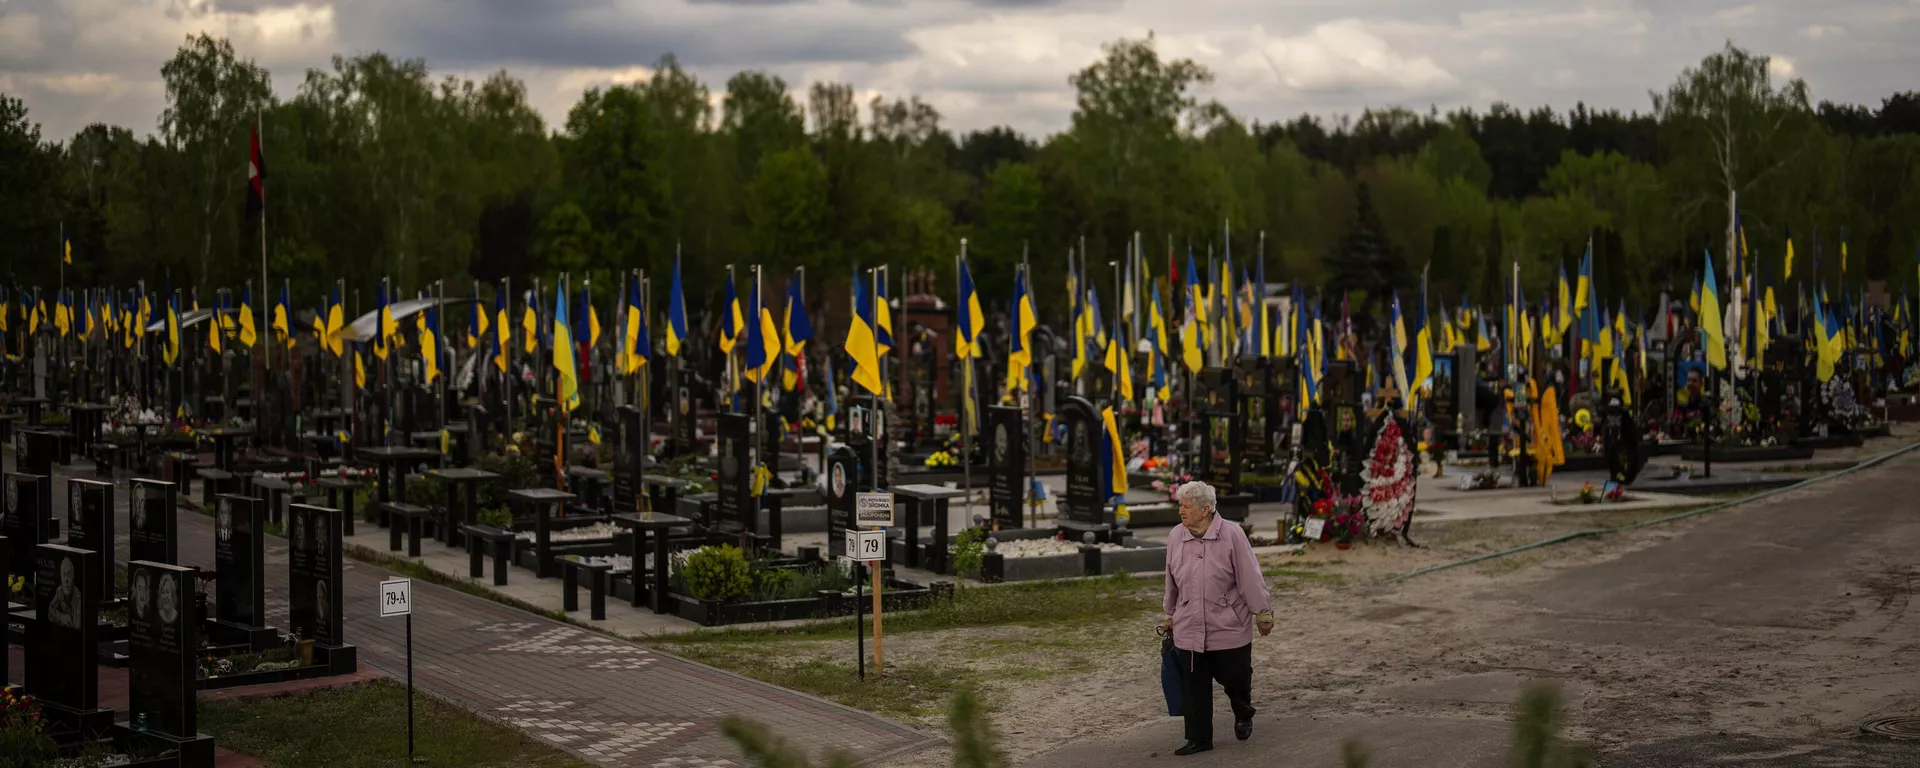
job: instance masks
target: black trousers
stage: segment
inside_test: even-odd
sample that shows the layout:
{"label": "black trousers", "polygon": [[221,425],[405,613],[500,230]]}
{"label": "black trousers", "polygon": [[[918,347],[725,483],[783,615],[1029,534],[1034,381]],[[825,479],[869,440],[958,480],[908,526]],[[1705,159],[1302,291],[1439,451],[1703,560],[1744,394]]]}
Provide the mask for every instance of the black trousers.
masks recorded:
{"label": "black trousers", "polygon": [[1250,699],[1252,678],[1251,647],[1250,643],[1236,648],[1202,652],[1178,650],[1177,655],[1183,675],[1182,711],[1185,725],[1185,736],[1188,741],[1209,744],[1213,742],[1212,685],[1217,680],[1225,691],[1236,721],[1250,720],[1256,715]]}

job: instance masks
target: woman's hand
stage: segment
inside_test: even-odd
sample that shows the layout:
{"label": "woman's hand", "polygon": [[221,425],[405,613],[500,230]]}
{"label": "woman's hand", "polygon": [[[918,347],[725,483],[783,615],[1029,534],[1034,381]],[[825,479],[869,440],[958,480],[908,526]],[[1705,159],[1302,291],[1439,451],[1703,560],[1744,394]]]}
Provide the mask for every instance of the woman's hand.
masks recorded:
{"label": "woman's hand", "polygon": [[1255,619],[1258,631],[1261,637],[1268,636],[1274,627],[1274,614],[1270,611],[1256,615]]}
{"label": "woman's hand", "polygon": [[1170,636],[1172,631],[1171,627],[1173,620],[1172,615],[1165,615],[1160,622],[1156,624],[1154,629],[1156,636],[1164,638]]}

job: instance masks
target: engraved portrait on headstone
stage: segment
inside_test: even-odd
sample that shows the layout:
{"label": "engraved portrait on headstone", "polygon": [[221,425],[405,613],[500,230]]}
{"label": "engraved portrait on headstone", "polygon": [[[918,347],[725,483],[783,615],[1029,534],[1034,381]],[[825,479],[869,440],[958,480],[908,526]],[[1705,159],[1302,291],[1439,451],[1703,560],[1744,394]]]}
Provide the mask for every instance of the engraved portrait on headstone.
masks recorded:
{"label": "engraved portrait on headstone", "polygon": [[133,604],[134,615],[141,618],[148,618],[151,605],[151,596],[152,592],[148,573],[142,569],[137,569],[133,576],[130,590]]}
{"label": "engraved portrait on headstone", "polygon": [[49,620],[57,626],[70,629],[78,629],[81,609],[79,589],[75,583],[75,571],[72,559],[62,559],[59,566],[59,583],[54,592],[49,612]]}

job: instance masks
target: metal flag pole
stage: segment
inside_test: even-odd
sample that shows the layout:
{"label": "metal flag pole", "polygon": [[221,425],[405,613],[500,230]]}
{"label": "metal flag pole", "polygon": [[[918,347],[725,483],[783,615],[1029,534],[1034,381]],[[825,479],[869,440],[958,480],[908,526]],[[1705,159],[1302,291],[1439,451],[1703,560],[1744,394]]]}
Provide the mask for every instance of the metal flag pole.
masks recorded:
{"label": "metal flag pole", "polygon": [[[967,495],[963,496],[967,509],[971,510],[971,448],[972,416],[975,404],[972,389],[972,375],[977,349],[974,344],[977,340],[971,338],[971,315],[967,296],[959,294],[959,306],[955,313],[964,310],[969,312],[967,321],[956,329],[955,336],[969,345],[968,354],[957,356],[962,366],[961,405],[959,416],[962,440],[961,464],[963,468],[963,490]],[[956,290],[962,289],[960,273],[964,266],[967,254],[968,239],[963,237],[960,241],[961,248],[956,261]]]}
{"label": "metal flag pole", "polygon": [[[1023,349],[1026,359],[1018,373],[1019,378],[1016,392],[1023,391],[1028,392],[1021,404],[1025,411],[1024,417],[1029,427],[1025,430],[1027,439],[1026,494],[1029,502],[1021,512],[1018,527],[1027,527],[1029,512],[1037,526],[1039,509],[1035,508],[1040,500],[1035,492],[1037,480],[1037,432],[1044,428],[1038,422],[1035,412],[1040,394],[1033,385],[1031,373],[1034,357],[1030,339],[1023,339]],[[1023,240],[1023,251],[1018,270],[1019,279],[1023,280],[1030,306],[1033,284],[1028,245]],[[1021,335],[1021,309],[1017,304],[1013,309],[1014,326],[1011,330],[1017,339]]]}
{"label": "metal flag pole", "polygon": [[[267,215],[266,202],[264,194],[264,177],[260,181],[262,190],[260,203],[261,269],[263,291],[269,291],[269,285],[267,267],[268,254]],[[261,142],[260,153],[264,156],[263,121],[261,114],[256,111],[256,139]],[[263,373],[271,364],[271,344],[264,352],[261,366]],[[255,391],[255,400],[260,401],[264,393]],[[266,298],[262,296],[262,306],[266,307]],[[260,317],[267,317],[263,312]]]}
{"label": "metal flag pole", "polygon": [[[796,300],[800,303],[798,307],[789,306],[788,334],[790,334],[792,312],[798,312],[805,316],[807,309],[805,298],[805,266],[797,267],[795,279],[798,283],[795,293]],[[795,353],[796,382],[795,386],[796,410],[808,389],[805,377],[806,369],[803,363],[804,347]],[[798,429],[797,419],[794,433],[796,452],[796,467],[800,477],[805,477],[805,454],[803,433]],[[809,328],[812,327],[809,317]]]}

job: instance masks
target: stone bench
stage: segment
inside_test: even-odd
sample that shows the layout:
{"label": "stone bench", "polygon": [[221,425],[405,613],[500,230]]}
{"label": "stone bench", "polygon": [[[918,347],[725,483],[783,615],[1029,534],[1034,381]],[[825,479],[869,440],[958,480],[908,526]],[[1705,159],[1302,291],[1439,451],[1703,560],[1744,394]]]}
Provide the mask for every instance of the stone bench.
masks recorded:
{"label": "stone bench", "polygon": [[508,566],[516,536],[513,531],[491,526],[474,524],[461,526],[470,557],[470,578],[477,579],[483,577],[483,562],[485,550],[491,549],[493,564],[493,586],[504,586],[508,585]]}
{"label": "stone bench", "polygon": [[96,467],[96,475],[102,479],[111,481],[114,477],[114,468],[121,449],[117,444],[105,442],[96,442],[89,445],[89,451],[95,461]]}
{"label": "stone bench", "polygon": [[182,452],[173,452],[166,455],[167,473],[167,478],[178,486],[178,491],[182,498],[192,498],[192,482],[198,467],[199,461],[196,455]]}
{"label": "stone bench", "polygon": [[408,557],[421,557],[420,543],[422,536],[422,527],[428,519],[434,516],[434,511],[425,506],[403,502],[388,502],[379,506],[389,517],[389,551],[401,551],[403,528],[406,536],[406,548]]}
{"label": "stone bench", "polygon": [[215,496],[232,492],[236,476],[230,471],[214,468],[197,469],[194,474],[201,479],[201,506],[206,509],[212,509],[213,500]]}
{"label": "stone bench", "polygon": [[609,587],[611,563],[589,563],[573,556],[561,559],[563,588],[563,611],[570,612],[579,610],[578,592],[577,588],[584,575],[590,595],[590,618],[599,622],[606,619],[606,594]]}

